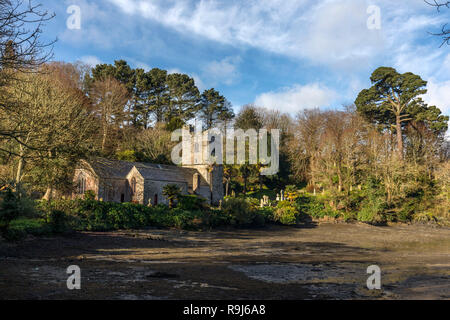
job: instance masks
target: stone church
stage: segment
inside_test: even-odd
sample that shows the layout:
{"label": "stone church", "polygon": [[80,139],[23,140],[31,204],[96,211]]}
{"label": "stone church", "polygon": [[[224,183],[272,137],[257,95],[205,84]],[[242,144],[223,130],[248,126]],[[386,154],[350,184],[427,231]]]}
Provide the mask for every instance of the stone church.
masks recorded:
{"label": "stone church", "polygon": [[205,199],[209,204],[218,205],[224,196],[223,185],[223,169],[222,165],[195,164],[178,166],[120,161],[100,158],[80,161],[75,171],[74,182],[77,187],[71,198],[82,197],[89,189],[96,195],[96,199],[109,202],[133,202],[148,205],[167,204],[168,202],[162,194],[164,185],[173,184],[178,185],[184,195],[190,194],[197,195]]}

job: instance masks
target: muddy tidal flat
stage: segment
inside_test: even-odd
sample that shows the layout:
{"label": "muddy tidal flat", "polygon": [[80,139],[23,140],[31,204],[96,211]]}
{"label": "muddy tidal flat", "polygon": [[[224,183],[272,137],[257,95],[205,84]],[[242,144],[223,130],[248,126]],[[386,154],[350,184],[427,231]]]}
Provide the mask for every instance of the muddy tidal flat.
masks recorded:
{"label": "muddy tidal flat", "polygon": [[[416,225],[396,225],[379,227],[361,224],[346,224],[324,223],[305,227],[296,228],[272,226],[261,229],[243,230],[225,230],[205,232],[192,232],[156,229],[100,233],[88,232],[49,238],[29,238],[18,243],[0,242],[0,299],[130,299],[165,299],[275,299],[288,300],[311,299],[450,299],[450,228]],[[67,290],[67,266],[78,265],[81,271],[81,290]],[[367,266],[376,265],[381,268],[381,290],[368,290],[366,283],[368,277]]]}

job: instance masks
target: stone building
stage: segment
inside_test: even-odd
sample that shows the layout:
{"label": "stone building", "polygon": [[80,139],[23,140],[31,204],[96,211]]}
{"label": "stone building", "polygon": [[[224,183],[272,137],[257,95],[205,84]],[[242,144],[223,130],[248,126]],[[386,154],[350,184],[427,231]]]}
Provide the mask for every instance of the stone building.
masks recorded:
{"label": "stone building", "polygon": [[110,202],[134,202],[146,205],[168,204],[162,193],[164,185],[175,184],[181,188],[183,194],[194,194],[204,198],[208,203],[217,205],[223,197],[223,167],[200,164],[195,164],[187,166],[176,166],[111,160],[100,158],[80,161],[75,171],[74,181],[77,187],[72,196],[74,198],[81,197],[89,190],[93,191],[97,199]]}

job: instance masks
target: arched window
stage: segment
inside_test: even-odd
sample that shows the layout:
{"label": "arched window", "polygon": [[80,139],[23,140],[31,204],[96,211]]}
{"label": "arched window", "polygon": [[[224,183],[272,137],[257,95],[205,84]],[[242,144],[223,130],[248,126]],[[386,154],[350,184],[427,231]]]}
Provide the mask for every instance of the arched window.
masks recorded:
{"label": "arched window", "polygon": [[132,195],[135,195],[136,191],[136,187],[137,185],[135,177],[134,176],[131,180],[131,187]]}
{"label": "arched window", "polygon": [[85,194],[86,190],[86,178],[83,176],[79,176],[77,184],[77,194],[81,195]]}
{"label": "arched window", "polygon": [[158,196],[156,193],[154,196],[154,204],[152,205],[156,205],[154,206],[158,205]]}

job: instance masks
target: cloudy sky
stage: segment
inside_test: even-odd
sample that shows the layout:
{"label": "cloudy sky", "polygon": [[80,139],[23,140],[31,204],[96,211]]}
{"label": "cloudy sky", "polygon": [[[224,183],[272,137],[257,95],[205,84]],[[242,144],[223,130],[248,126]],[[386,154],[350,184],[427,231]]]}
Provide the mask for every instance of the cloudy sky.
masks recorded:
{"label": "cloudy sky", "polygon": [[[391,66],[402,72],[414,72],[429,82],[426,101],[439,107],[445,114],[450,114],[450,46],[440,46],[441,39],[429,34],[440,31],[442,25],[450,21],[450,9],[442,9],[440,13],[420,0],[206,0],[45,0],[43,5],[56,13],[56,18],[46,25],[46,37],[58,39],[54,49],[55,59],[70,62],[80,60],[89,64],[110,63],[118,59],[126,59],[132,66],[146,69],[157,67],[174,72],[184,72],[192,76],[201,90],[214,87],[224,94],[238,110],[243,104],[254,103],[294,114],[305,107],[339,108],[354,101],[359,91],[370,85],[369,78],[372,71],[380,66]],[[68,7],[76,4],[81,10],[81,29],[67,28]],[[379,7],[380,19],[376,19]]]}

